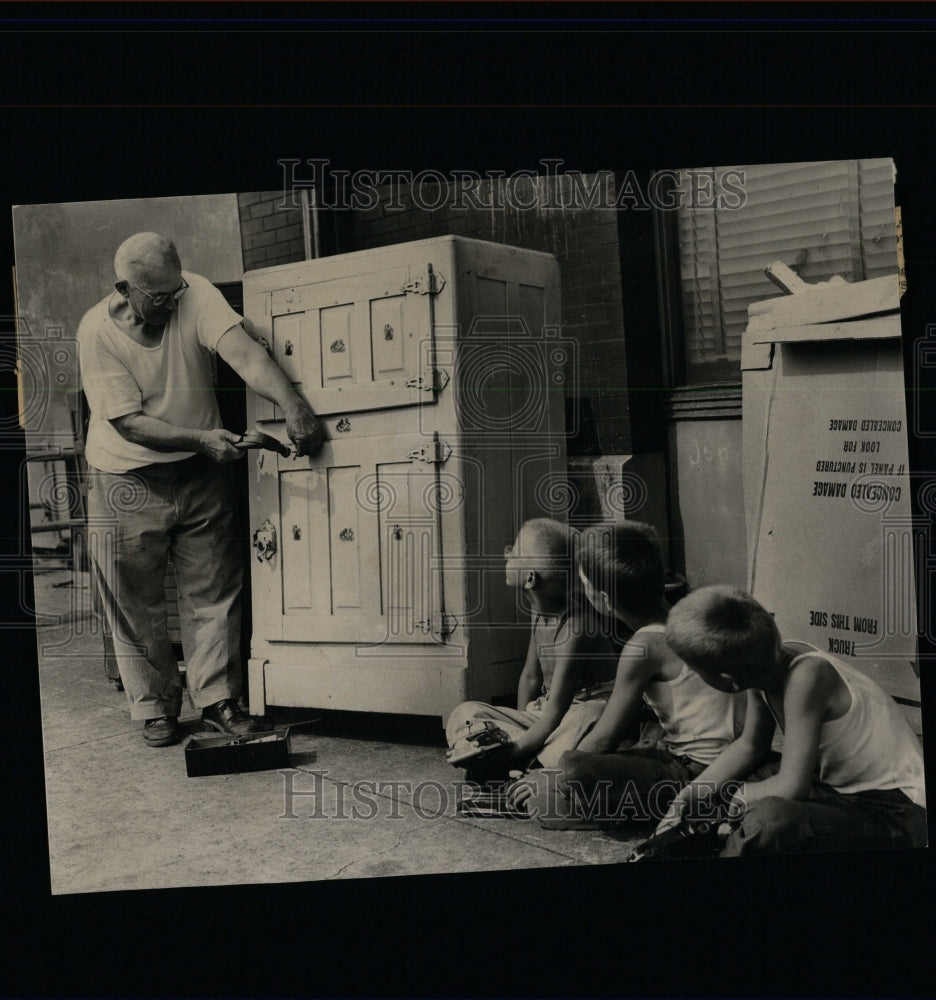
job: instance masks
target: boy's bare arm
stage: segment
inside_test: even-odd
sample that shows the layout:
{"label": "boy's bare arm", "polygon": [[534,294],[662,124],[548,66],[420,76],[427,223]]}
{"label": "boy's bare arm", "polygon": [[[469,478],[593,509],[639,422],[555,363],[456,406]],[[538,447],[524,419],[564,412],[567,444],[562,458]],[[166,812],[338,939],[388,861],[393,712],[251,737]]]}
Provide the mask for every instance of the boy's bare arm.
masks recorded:
{"label": "boy's bare arm", "polygon": [[641,704],[643,692],[660,671],[665,655],[664,637],[651,634],[647,636],[635,636],[625,645],[620,657],[612,693],[600,718],[589,734],[582,740],[577,749],[584,752],[603,753],[613,752],[636,717]]}
{"label": "boy's bare arm", "polygon": [[817,764],[819,751],[820,730],[837,686],[842,684],[836,671],[824,660],[813,658],[802,660],[790,674],[784,694],[784,740],[780,770],[776,775],[759,782],[746,782],[736,797],[742,805],[769,796],[778,796],[791,799],[808,799]]}
{"label": "boy's bare arm", "polygon": [[525,709],[528,704],[540,695],[543,681],[542,671],[532,629],[531,632],[526,658],[518,683],[517,708],[521,710]]}
{"label": "boy's bare arm", "polygon": [[716,794],[724,783],[744,778],[767,760],[776,724],[769,710],[758,693],[748,690],[744,728],[740,736],[725,748],[711,764],[677,794],[666,815],[657,828],[658,833],[679,822],[689,802],[699,802]]}
{"label": "boy's bare arm", "polygon": [[513,743],[510,753],[511,760],[519,765],[525,766],[542,748],[550,735],[558,726],[571,705],[576,693],[581,687],[585,662],[583,659],[587,638],[573,634],[561,643],[561,652],[557,651],[548,697],[545,701],[541,718]]}

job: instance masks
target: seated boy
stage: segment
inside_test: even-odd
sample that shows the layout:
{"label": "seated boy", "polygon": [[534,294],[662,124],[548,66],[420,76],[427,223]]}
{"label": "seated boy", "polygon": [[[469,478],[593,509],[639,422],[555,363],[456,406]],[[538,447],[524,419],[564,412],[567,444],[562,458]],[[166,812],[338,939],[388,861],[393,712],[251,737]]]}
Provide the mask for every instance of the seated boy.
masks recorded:
{"label": "seated boy", "polygon": [[528,651],[519,681],[516,710],[466,701],[454,710],[446,723],[446,736],[450,748],[467,735],[471,726],[490,719],[512,739],[503,751],[467,769],[468,780],[483,781],[506,777],[510,768],[525,769],[536,759],[544,766],[554,766],[563,751],[576,746],[602,713],[617,659],[608,633],[611,629],[588,606],[574,582],[574,545],[577,531],[552,519],[542,518],[524,522],[513,545],[505,551],[507,584],[525,594],[534,612]]}
{"label": "seated boy", "polygon": [[[667,644],[664,632],[669,607],[665,599],[665,573],[660,545],[652,526],[635,521],[595,525],[583,531],[578,548],[579,574],[589,600],[596,609],[621,621],[634,632],[621,653],[612,693],[597,724],[577,746],[558,759],[560,774],[542,772],[516,785],[511,792],[511,805],[524,803],[544,827],[562,829],[594,821],[660,818],[678,790],[705,769],[736,736],[736,710],[741,706],[735,696],[713,690],[702,682]],[[620,741],[638,717],[644,701],[659,721],[653,739],[643,738],[637,745],[619,751]]]}
{"label": "seated boy", "polygon": [[[894,701],[869,677],[840,659],[800,642],[783,642],[771,615],[748,593],[722,585],[698,590],[673,607],[666,630],[667,643],[715,690],[748,692],[744,732],[674,800],[670,813],[659,826],[660,831],[693,813],[687,804],[700,805],[729,781],[736,786],[731,808],[739,824],[729,835],[720,856],[813,850],[925,845],[927,840],[923,762],[920,746]],[[736,782],[748,776],[767,756],[777,724],[785,735],[779,772],[761,781]]]}

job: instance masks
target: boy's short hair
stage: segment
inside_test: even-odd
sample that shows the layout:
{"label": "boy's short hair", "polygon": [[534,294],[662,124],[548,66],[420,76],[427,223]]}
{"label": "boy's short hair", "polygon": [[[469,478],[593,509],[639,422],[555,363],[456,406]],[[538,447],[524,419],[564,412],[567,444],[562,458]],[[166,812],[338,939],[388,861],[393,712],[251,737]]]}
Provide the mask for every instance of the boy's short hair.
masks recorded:
{"label": "boy's short hair", "polygon": [[669,613],[666,629],[666,643],[691,667],[697,667],[706,672],[726,674],[738,681],[745,682],[752,676],[761,673],[776,661],[780,635],[772,615],[744,590],[724,585],[702,587],[678,602]]}
{"label": "boy's short hair", "polygon": [[528,567],[535,570],[544,581],[570,580],[574,575],[576,541],[579,533],[575,528],[550,518],[534,518],[522,524],[515,543],[515,555]]}
{"label": "boy's short hair", "polygon": [[578,565],[589,584],[597,590],[606,593],[613,606],[618,610],[648,613],[658,608],[665,595],[665,572],[659,539],[655,531],[649,524],[635,521],[621,521],[590,526],[583,531],[578,542]]}

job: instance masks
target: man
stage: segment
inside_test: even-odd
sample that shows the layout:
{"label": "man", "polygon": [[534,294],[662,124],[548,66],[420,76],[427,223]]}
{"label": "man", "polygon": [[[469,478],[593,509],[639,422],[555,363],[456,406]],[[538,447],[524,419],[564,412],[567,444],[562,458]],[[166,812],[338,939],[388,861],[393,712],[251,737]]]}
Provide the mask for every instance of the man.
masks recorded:
{"label": "man", "polygon": [[164,581],[169,555],[175,566],[188,691],[205,724],[224,733],[243,735],[259,727],[237,704],[241,689],[240,637],[243,555],[235,535],[234,497],[229,463],[243,456],[238,435],[222,427],[211,378],[210,353],[218,353],[256,393],[277,404],[285,414],[286,430],[299,455],[314,455],[325,441],[323,426],[266,351],[245,332],[240,318],[207,279],[184,271],[172,242],[155,233],[138,233],[122,243],[114,256],[115,290],[85,314],[78,331],[82,380],[91,413],[85,452],[89,468],[88,514],[93,572],[113,631],[115,651],[132,718],[144,721],[143,740],[156,748],[178,742],[182,685],[168,637]]}

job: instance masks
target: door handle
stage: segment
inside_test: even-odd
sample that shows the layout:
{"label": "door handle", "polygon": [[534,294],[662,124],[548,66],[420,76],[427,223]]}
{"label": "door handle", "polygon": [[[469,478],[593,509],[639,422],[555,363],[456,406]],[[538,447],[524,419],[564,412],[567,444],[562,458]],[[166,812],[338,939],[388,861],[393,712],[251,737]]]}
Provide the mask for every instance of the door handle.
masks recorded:
{"label": "door handle", "polygon": [[270,561],[277,550],[276,530],[272,522],[267,519],[253,532],[252,543],[257,552],[257,559],[261,562],[265,560]]}

